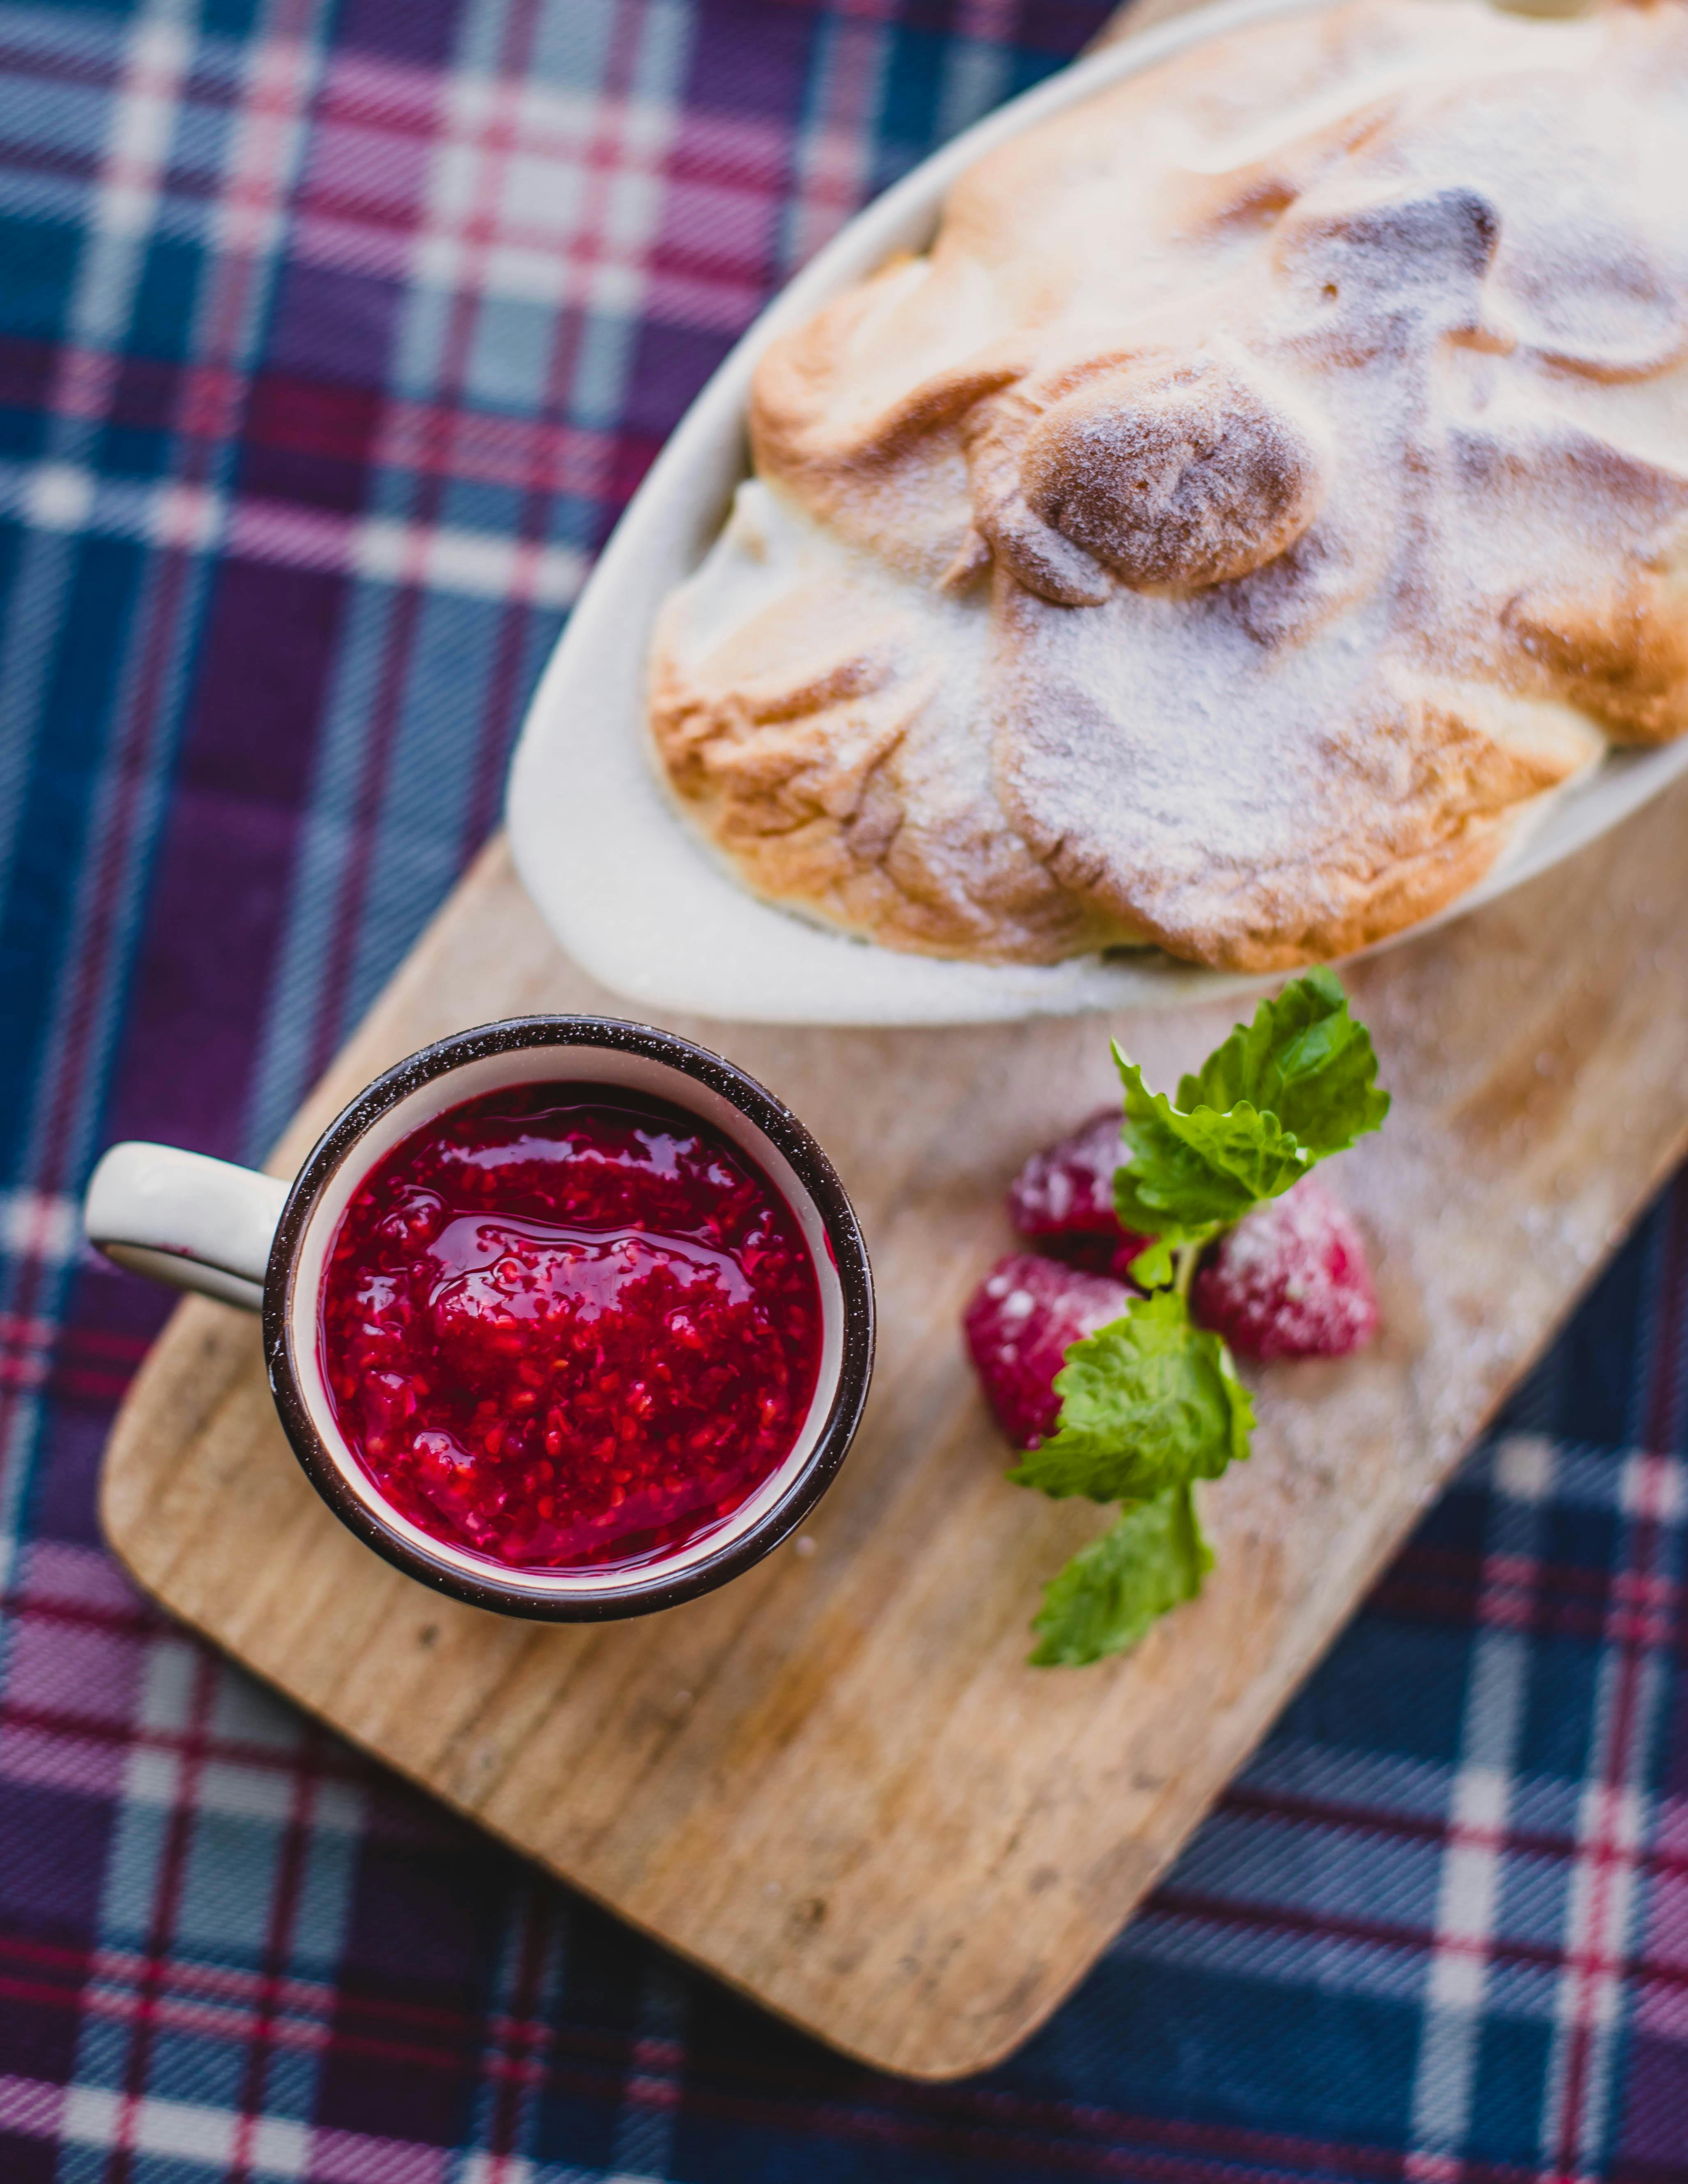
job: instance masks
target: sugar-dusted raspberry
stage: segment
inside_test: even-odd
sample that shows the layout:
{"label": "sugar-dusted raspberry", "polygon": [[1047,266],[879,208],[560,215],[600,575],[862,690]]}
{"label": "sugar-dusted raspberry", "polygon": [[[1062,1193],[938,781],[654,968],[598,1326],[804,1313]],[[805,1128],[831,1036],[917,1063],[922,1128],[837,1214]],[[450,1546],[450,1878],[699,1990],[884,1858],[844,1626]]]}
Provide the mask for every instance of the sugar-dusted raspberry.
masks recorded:
{"label": "sugar-dusted raspberry", "polygon": [[1121,1275],[1147,1240],[1123,1228],[1114,1212],[1113,1175],[1126,1155],[1121,1135],[1121,1111],[1117,1105],[1096,1114],[1083,1125],[1029,1156],[1009,1188],[1006,1207],[1017,1232],[1073,1265]]}
{"label": "sugar-dusted raspberry", "polygon": [[1295,1357],[1345,1355],[1363,1345],[1376,1330],[1378,1307],[1360,1237],[1347,1212],[1315,1180],[1308,1179],[1260,1208],[1218,1240],[1198,1271],[1192,1294],[1192,1312],[1200,1323],[1223,1334],[1237,1352],[1263,1360]]}
{"label": "sugar-dusted raspberry", "polygon": [[964,1334],[987,1399],[1004,1431],[1017,1447],[1031,1448],[1052,1430],[1061,1406],[1051,1385],[1069,1345],[1122,1316],[1134,1292],[1122,1281],[1034,1254],[1017,1253],[1000,1259],[975,1292],[963,1314]]}
{"label": "sugar-dusted raspberry", "polygon": [[1007,1208],[1017,1231],[1028,1238],[1088,1234],[1114,1237],[1118,1227],[1114,1208],[1112,1173],[1124,1157],[1120,1108],[1117,1105],[1096,1113],[1084,1123],[1030,1156],[1009,1186]]}

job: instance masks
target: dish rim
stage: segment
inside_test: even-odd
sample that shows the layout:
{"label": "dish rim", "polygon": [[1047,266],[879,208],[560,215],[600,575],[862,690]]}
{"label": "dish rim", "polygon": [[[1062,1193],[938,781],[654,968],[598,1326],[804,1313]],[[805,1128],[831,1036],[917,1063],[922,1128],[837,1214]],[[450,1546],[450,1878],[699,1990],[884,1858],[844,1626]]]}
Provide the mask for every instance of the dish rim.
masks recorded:
{"label": "dish rim", "polygon": [[[758,315],[698,393],[622,515],[573,608],[530,702],[511,763],[504,809],[515,870],[548,927],[572,958],[612,993],[645,1006],[716,1019],[868,1026],[961,1024],[1108,1010],[1194,1006],[1267,989],[1290,973],[1231,973],[1151,953],[1139,961],[1086,956],[1050,966],[994,964],[912,954],[841,933],[755,896],[683,815],[660,779],[644,699],[649,645],[660,604],[715,542],[738,483],[750,475],[746,428],[751,374],[767,346],[899,251],[927,247],[954,181],[1003,142],[1189,48],[1265,21],[1321,12],[1341,0],[1215,0],[1074,61],[977,121],[852,217]],[[1584,847],[1660,793],[1688,766],[1688,737],[1647,750],[1610,751],[1523,827],[1482,880],[1435,913],[1343,960],[1352,961],[1423,936],[1511,891]],[[649,896],[656,851],[664,851],[660,887],[687,914],[665,917]],[[632,705],[588,701],[617,671],[636,692]],[[627,844],[646,831],[646,859],[628,858]]]}

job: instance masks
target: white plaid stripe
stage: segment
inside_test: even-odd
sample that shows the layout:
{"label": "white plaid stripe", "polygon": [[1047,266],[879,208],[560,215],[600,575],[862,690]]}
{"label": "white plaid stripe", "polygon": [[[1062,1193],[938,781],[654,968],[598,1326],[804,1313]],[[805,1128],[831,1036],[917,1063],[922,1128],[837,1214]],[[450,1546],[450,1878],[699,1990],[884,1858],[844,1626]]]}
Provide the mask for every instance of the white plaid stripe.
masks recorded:
{"label": "white plaid stripe", "polygon": [[[186,25],[192,11],[187,0],[146,0],[126,33],[122,79],[111,99],[102,171],[77,211],[87,231],[63,327],[64,348],[47,400],[49,423],[42,470],[75,469],[92,448],[117,374],[114,354],[131,314],[190,47]],[[0,816],[22,814],[21,783],[34,747],[55,636],[75,560],[70,545],[55,526],[38,529],[25,543],[23,562],[10,583],[8,609],[0,625],[0,716],[8,725],[0,740]],[[0,833],[0,887],[4,885],[13,844]]]}
{"label": "white plaid stripe", "polygon": [[[0,2132],[57,2143],[64,2151],[63,2174],[96,2176],[106,2166],[103,2158],[122,2145],[159,2160],[179,2162],[214,2176],[226,2176],[237,2149],[239,2120],[226,2108],[148,2096],[129,2107],[108,2090],[88,2086],[61,2088],[18,2077],[0,2077]],[[256,2184],[445,2184],[448,2155],[436,2148],[346,2132],[321,2131],[283,2118],[259,2118],[250,2135],[248,2171]],[[542,2172],[528,2171],[521,2184],[571,2184],[571,2171],[549,2168]]]}
{"label": "white plaid stripe", "polygon": [[[135,1992],[150,1997],[160,1972],[153,1955],[155,1938],[175,1927],[168,1896],[180,1887],[193,1800],[195,1767],[184,1751],[138,1744],[128,1754],[123,1790],[105,1874],[99,1927],[103,1940],[136,1949],[143,1960]],[[65,2184],[93,2184],[106,2165],[93,2157],[97,2148],[141,2148],[141,2132],[155,2126],[172,2132],[182,2126],[173,2103],[160,2119],[142,2086],[138,2098],[126,2089],[136,2038],[151,2041],[157,2029],[148,2012],[128,2012],[120,2017],[93,2011],[83,2018],[67,2101]],[[217,1670],[210,1657],[178,1639],[164,1638],[148,1651],[140,1707],[142,1719],[158,1728],[193,1732],[203,1725]],[[71,2127],[72,2113],[84,2119],[79,2129]]]}
{"label": "white plaid stripe", "polygon": [[504,534],[377,516],[359,517],[255,499],[232,499],[220,489],[171,481],[113,480],[62,460],[25,465],[0,460],[0,515],[19,517],[36,531],[113,537],[152,546],[350,576],[381,586],[405,585],[499,601],[517,599],[554,608],[571,604],[582,580],[584,558],[574,549],[553,544],[532,549]]}
{"label": "white plaid stripe", "polygon": [[288,911],[257,1062],[248,1151],[255,1159],[266,1155],[308,1089],[320,1043],[320,974],[326,934],[335,911],[350,855],[372,702],[391,601],[386,589],[360,588],[350,602],[309,804],[304,811]]}
{"label": "white plaid stripe", "polygon": [[1496,1929],[1511,1776],[1520,1730],[1529,1663],[1528,1642],[1511,1632],[1483,1631],[1475,1641],[1462,1739],[1462,1760],[1452,1786],[1432,1952],[1425,1982],[1423,2020],[1412,2103],[1411,2148],[1405,2170],[1412,2184],[1441,2184],[1465,2142],[1473,2116],[1473,2093],[1487,1986],[1488,1947]]}
{"label": "white plaid stripe", "polygon": [[0,1190],[0,1254],[61,1265],[75,1259],[83,1251],[80,1201],[67,1195],[24,1189]]}
{"label": "white plaid stripe", "polygon": [[677,2067],[684,2057],[688,1996],[672,1964],[654,1953],[647,1958],[642,1982],[636,2033],[629,2057],[621,2106],[616,2124],[610,2159],[614,2173],[607,2184],[643,2184],[643,2179],[668,2177],[675,2135]]}
{"label": "white plaid stripe", "polygon": [[1008,57],[1005,43],[1018,10],[1017,0],[961,0],[956,10],[955,36],[946,70],[939,107],[939,132],[945,137],[958,133],[1000,103],[1011,88]]}
{"label": "white plaid stripe", "polygon": [[[141,588],[80,866],[74,925],[79,944],[58,991],[34,1084],[34,1113],[23,1166],[40,1196],[61,1195],[64,1178],[85,1171],[103,1091],[104,1057],[122,1020],[112,1000],[125,974],[148,849],[162,812],[164,761],[180,722],[179,686],[194,622],[192,582],[172,618],[162,614],[160,567],[154,562]],[[149,215],[158,204],[159,173],[175,133],[176,104],[190,55],[180,0],[154,0],[129,36],[125,81],[114,106],[92,242],[85,254],[66,327],[74,343],[61,370],[76,383],[58,388],[49,423],[47,500],[82,498],[74,482],[77,465],[64,459],[88,450],[113,378],[101,352],[126,323],[138,281]],[[0,1379],[0,1537],[13,1541],[32,1472],[42,1417],[35,1390],[26,1398]],[[0,1300],[20,1317],[56,1314],[72,1262],[24,1256],[0,1262]],[[26,534],[23,592],[32,611],[56,617],[77,555],[72,544],[37,528]],[[36,660],[26,730],[38,728],[47,655]],[[9,1664],[9,1647],[0,1658],[0,1689]]]}
{"label": "white plaid stripe", "polygon": [[[645,309],[645,261],[666,199],[666,165],[678,114],[673,95],[684,64],[688,16],[669,7],[643,12],[631,85],[607,86],[594,97],[554,91],[512,74],[471,69],[451,73],[417,227],[405,246],[404,275],[410,293],[410,326],[399,343],[394,389],[411,395],[438,387],[440,348],[452,298],[526,302],[554,315],[577,309],[633,320]],[[306,207],[292,248],[302,262],[309,262],[315,220]],[[474,9],[466,35],[487,35]]]}
{"label": "white plaid stripe", "polygon": [[[558,612],[575,597],[584,558],[566,546],[418,521],[417,503],[436,489],[415,468],[419,432],[430,419],[450,420],[450,469],[460,448],[470,469],[487,424],[464,410],[465,383],[477,370],[489,299],[514,292],[496,276],[501,237],[549,207],[546,260],[545,376],[554,372],[560,343],[578,333],[566,386],[529,390],[549,432],[577,416],[587,432],[619,411],[636,320],[619,306],[643,300],[636,283],[577,327],[560,315],[554,270],[571,258],[643,262],[662,214],[663,192],[653,187],[671,138],[692,17],[677,5],[610,11],[601,67],[615,54],[626,78],[603,83],[596,98],[524,81],[516,53],[509,70],[498,65],[510,18],[486,1],[465,14],[459,65],[448,80],[437,149],[430,163],[397,338],[392,382],[412,399],[392,404],[376,454],[382,508],[351,532],[352,572],[381,579],[381,589],[353,600],[265,1039],[249,1145],[265,1150],[296,1102],[325,1044],[320,972],[326,937],[343,909],[378,690],[396,667],[395,593],[407,580],[430,592]],[[372,944],[359,955],[349,1014],[386,973],[415,891],[415,839],[395,798],[386,797],[369,863],[365,927]],[[433,811],[449,807],[448,772],[474,750],[457,713],[432,724],[412,706],[402,731],[420,739],[394,759],[394,775],[425,784]],[[432,607],[410,638],[410,660],[425,657],[438,619]],[[635,25],[625,53],[613,43],[624,20]],[[443,639],[460,655],[460,632]]]}
{"label": "white plaid stripe", "polygon": [[[1476,2071],[1482,2026],[1499,2016],[1552,2029],[1562,2025],[1566,1979],[1556,1953],[1576,1951],[1574,1869],[1600,1858],[1633,1865],[1663,1825],[1657,1814],[1612,1808],[1601,1839],[1585,1789],[1574,1779],[1521,1774],[1525,1671],[1540,1667],[1541,1639],[1521,1621],[1549,1515],[1633,1510],[1642,1494],[1659,1517],[1680,1527],[1688,1470],[1680,1459],[1626,1459],[1514,1435],[1476,1462],[1475,1474],[1496,1497],[1484,1561],[1485,1611],[1497,1618],[1474,1639],[1457,1765],[1273,1736],[1240,1779],[1240,1810],[1223,1807],[1186,1852],[1164,1893],[1123,1936],[1118,1954],[1134,1964],[1270,1981],[1282,1976],[1284,1936],[1269,1921],[1227,1921],[1224,1896],[1257,1911],[1277,1903],[1338,1927],[1298,1947],[1298,1973],[1325,1992],[1413,2007],[1423,2013],[1413,2110],[1413,2175],[1439,2180],[1465,2157],[1480,2118]],[[1612,1618],[1620,1630],[1668,1643],[1674,1624],[1680,1532],[1654,1576],[1618,1580]],[[1414,1929],[1414,1864],[1424,1824],[1440,1819],[1446,1836],[1434,1895],[1425,1910],[1430,1950],[1422,1957]],[[1566,1912],[1543,1925],[1539,1891],[1508,1893],[1507,1833],[1535,1839],[1527,1862],[1546,1888],[1563,1883]],[[1645,2003],[1650,2021],[1675,2037],[1688,2020],[1666,1985]],[[1364,1892],[1355,1899],[1335,1886],[1348,1843],[1364,1843]],[[1319,1816],[1291,1823],[1249,1815],[1250,1791]],[[1339,1930],[1350,1914],[1374,1915],[1386,1930],[1372,1937]],[[1309,1858],[1307,1827],[1330,1831],[1331,1857]],[[1184,1893],[1221,1897],[1204,1916],[1178,1908]],[[1613,1696],[1609,1677],[1591,1697],[1606,1721]],[[1601,2064],[1608,2096],[1614,2049]]]}
{"label": "white plaid stripe", "polygon": [[[86,1168],[103,1088],[105,1058],[122,1021],[114,999],[125,979],[150,846],[162,815],[168,756],[181,724],[181,693],[209,564],[152,556],[135,603],[72,911],[79,945],[58,989],[38,1069],[25,1173],[49,1191]],[[175,136],[181,87],[191,58],[184,0],[152,0],[127,38],[125,81],[112,110],[104,176],[107,211],[94,215],[107,275],[120,293],[84,297],[85,270],[70,314],[70,370],[82,371],[130,318],[150,214],[158,205],[161,168]],[[224,141],[231,179],[250,215],[281,207],[292,185],[310,75],[295,64],[271,70],[261,25],[237,109]],[[193,335],[196,352],[214,369],[243,364],[263,315],[272,259],[223,258],[207,265]],[[49,456],[72,470],[92,444],[93,417],[102,405],[86,389],[54,404]],[[187,440],[188,487],[211,483],[237,460],[232,442]],[[290,52],[300,28],[323,0],[280,0]],[[10,1269],[12,1295],[45,1306],[34,1269]],[[69,577],[69,541],[55,576],[61,592]],[[25,1466],[13,1461],[8,1485],[19,1493]],[[281,228],[272,220],[259,224],[274,242]],[[248,127],[253,101],[264,112]]]}
{"label": "white plaid stripe", "polygon": [[[662,203],[693,12],[671,2],[621,12],[643,17],[634,77],[624,93],[572,90],[476,69],[450,71],[451,99],[443,116],[432,111],[440,79],[364,54],[336,54],[322,88],[314,168],[290,213],[287,253],[300,266],[413,282],[451,294],[471,284],[481,295],[541,305],[655,315],[726,332],[743,324],[760,299],[758,290],[730,259],[647,286],[648,210]],[[138,168],[127,169],[101,198],[106,221],[208,248],[270,248],[270,220],[231,215],[221,192],[208,203],[194,192],[160,192]],[[404,162],[417,134],[427,136],[442,195],[416,228],[367,214],[355,201],[362,192],[332,187],[389,158]],[[464,254],[477,249],[454,214],[453,178],[476,176],[487,151],[487,115],[498,112],[510,121],[506,193],[493,210],[496,234],[465,281]],[[88,218],[88,186],[0,165],[0,210],[80,225]],[[616,136],[618,213],[598,229],[590,254],[575,247],[586,153],[609,122]],[[729,226],[764,217],[765,182],[731,175],[721,185]],[[733,128],[735,164],[760,129],[770,167],[784,157],[783,131],[749,119]],[[289,62],[316,61],[315,41],[280,42],[266,60],[272,81],[284,81]],[[202,63],[220,42],[210,38],[198,48]],[[155,76],[146,87],[159,101],[164,81]]]}
{"label": "white plaid stripe", "polygon": [[816,30],[822,47],[811,80],[813,109],[806,115],[793,147],[793,187],[783,215],[781,259],[783,270],[793,273],[834,235],[869,193],[874,142],[870,123],[883,98],[890,38],[884,25],[839,15],[824,20]]}
{"label": "white plaid stripe", "polygon": [[533,2174],[530,2159],[551,2044],[549,2012],[560,1992],[563,1969],[562,1929],[548,1894],[536,1881],[526,1880],[514,1892],[499,1956],[494,2008],[487,2014],[487,2036],[470,2128],[471,2148],[456,2159],[450,2184],[528,2184]]}
{"label": "white plaid stripe", "polygon": [[[1565,1926],[1565,1958],[1558,1980],[1554,2042],[1546,2074],[1541,2141],[1542,2158],[1566,2175],[1591,2176],[1607,2153],[1630,1952],[1641,1906],[1636,1858],[1652,1830],[1645,1787],[1667,1683],[1661,1659],[1639,1641],[1628,1604],[1618,1602],[1610,1619],[1618,1627],[1602,1660],[1595,1718],[1596,1736],[1578,1816],[1579,1848],[1571,1879]],[[1669,1460],[1640,1452],[1625,1462],[1619,1503],[1654,1539],[1650,1562],[1657,1564],[1668,1526],[1676,1468]]]}

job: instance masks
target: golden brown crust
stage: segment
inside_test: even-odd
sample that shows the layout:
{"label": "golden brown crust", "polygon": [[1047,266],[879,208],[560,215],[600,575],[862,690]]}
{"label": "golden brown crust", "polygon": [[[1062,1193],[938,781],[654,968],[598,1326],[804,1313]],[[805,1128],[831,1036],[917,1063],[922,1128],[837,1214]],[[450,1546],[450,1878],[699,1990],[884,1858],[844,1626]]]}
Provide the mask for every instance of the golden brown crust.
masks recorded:
{"label": "golden brown crust", "polygon": [[1524,811],[1615,742],[1660,742],[1688,731],[1688,7],[1675,0],[1571,25],[1531,22],[1444,0],[1359,0],[1202,47],[1011,142],[955,187],[929,256],[895,262],[771,348],[758,370],[751,421],[758,484],[706,569],[675,600],[657,644],[652,724],[674,790],[756,892],[897,948],[1031,962],[1140,939],[1226,968],[1273,970],[1342,954],[1431,914],[1482,876]]}
{"label": "golden brown crust", "polygon": [[1133,937],[1121,921],[1070,895],[1003,821],[983,782],[972,785],[945,762],[948,716],[972,699],[920,654],[916,619],[872,589],[830,579],[794,586],[710,655],[705,672],[680,671],[674,658],[688,650],[683,598],[672,604],[659,643],[651,707],[652,728],[671,784],[758,894],[886,944],[944,956],[1048,963]]}
{"label": "golden brown crust", "polygon": [[1573,585],[1542,585],[1518,597],[1507,610],[1506,624],[1542,674],[1542,682],[1563,690],[1617,743],[1657,744],[1671,741],[1688,730],[1688,577],[1634,568],[1614,574],[1603,588],[1581,593]]}

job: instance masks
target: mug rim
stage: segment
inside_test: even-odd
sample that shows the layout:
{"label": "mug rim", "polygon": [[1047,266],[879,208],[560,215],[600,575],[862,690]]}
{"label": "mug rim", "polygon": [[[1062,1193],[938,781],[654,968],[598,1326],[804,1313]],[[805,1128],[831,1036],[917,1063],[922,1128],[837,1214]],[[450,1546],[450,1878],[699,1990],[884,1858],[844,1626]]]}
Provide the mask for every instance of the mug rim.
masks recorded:
{"label": "mug rim", "polygon": [[[292,1449],[314,1488],[343,1524],[384,1559],[412,1577],[466,1604],[534,1621],[596,1622],[656,1612],[710,1591],[752,1567],[794,1532],[830,1485],[852,1443],[867,1398],[876,1341],[872,1270],[858,1220],[832,1162],[806,1126],[768,1089],[727,1059],[680,1035],[649,1024],[598,1016],[533,1014],[499,1020],[450,1034],[411,1053],[371,1080],[328,1125],[298,1171],[279,1217],[265,1276],[262,1315],[264,1351],[271,1393]],[[659,1562],[588,1591],[542,1594],[522,1583],[532,1573],[468,1574],[457,1563],[429,1554],[355,1493],[323,1438],[300,1382],[293,1347],[294,1294],[300,1249],[320,1195],[376,1122],[416,1091],[477,1059],[521,1050],[597,1047],[663,1064],[731,1103],[786,1160],[821,1218],[842,1293],[842,1350],[827,1414],[802,1467],[769,1508],[744,1531],[669,1575]]]}

